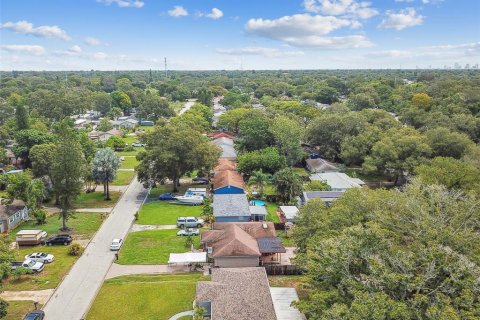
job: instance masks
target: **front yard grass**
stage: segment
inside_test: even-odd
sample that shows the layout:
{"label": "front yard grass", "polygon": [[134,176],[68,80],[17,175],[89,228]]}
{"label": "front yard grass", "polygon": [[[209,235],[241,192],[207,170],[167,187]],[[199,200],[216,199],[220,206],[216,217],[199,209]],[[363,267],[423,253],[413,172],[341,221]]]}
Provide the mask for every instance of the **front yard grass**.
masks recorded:
{"label": "front yard grass", "polygon": [[[134,232],[130,233],[127,238],[119,253],[119,259],[117,263],[126,265],[131,264],[168,264],[169,253],[180,253],[189,252],[190,248],[185,246],[186,241],[186,237],[177,236],[178,229],[174,229],[170,230],[153,230]],[[198,248],[200,244],[199,236],[194,236],[193,241],[195,248]]]}
{"label": "front yard grass", "polygon": [[195,297],[196,282],[208,280],[208,278],[199,273],[190,273],[188,274],[162,275],[142,275],[124,276],[106,280],[99,292],[86,318],[87,320],[121,319],[125,319],[148,320],[152,319],[165,320],[180,312],[191,310],[193,301]]}
{"label": "front yard grass", "polygon": [[[105,201],[104,198],[103,191],[97,191],[89,193],[82,192],[77,198],[74,203],[74,208],[106,208],[115,206],[116,203],[120,197],[122,193],[115,191],[110,191],[110,195],[111,201]],[[103,190],[102,186],[97,187]]]}
{"label": "front yard grass", "polygon": [[[138,164],[138,162],[135,157],[125,157],[123,161],[121,161],[121,164],[120,169],[134,169]],[[120,172],[122,171],[119,171],[116,173]]]}
{"label": "front yard grass", "polygon": [[132,151],[123,151],[117,152],[117,155],[120,156],[136,156],[140,151],[144,151],[146,149],[143,147],[134,147],[134,150]]}
{"label": "front yard grass", "polygon": [[144,204],[141,209],[139,213],[139,219],[135,223],[139,224],[150,225],[171,225],[176,224],[177,217],[196,216],[200,216],[202,212],[202,206],[194,206],[171,203],[159,201],[149,202]]}
{"label": "front yard grass", "polygon": [[[7,308],[7,314],[5,318],[2,319],[9,320],[14,320],[23,319],[26,314],[31,311],[34,310],[34,306],[33,301],[29,301],[28,300],[24,301],[8,301],[9,305]],[[38,306],[41,307],[41,305]]]}
{"label": "front yard grass", "polygon": [[23,247],[14,250],[15,259],[23,262],[25,255],[35,252],[43,252],[53,254],[55,258],[54,262],[47,264],[42,272],[38,274],[24,275],[18,280],[11,276],[3,281],[3,290],[13,291],[36,290],[52,289],[58,286],[60,282],[69,270],[78,257],[68,255],[68,246],[34,246],[30,247]]}
{"label": "front yard grass", "polygon": [[15,241],[15,234],[21,230],[42,230],[47,232],[49,237],[60,233],[64,234],[65,233],[71,234],[76,239],[90,239],[99,228],[103,221],[100,213],[86,213],[76,212],[74,219],[72,216],[67,222],[67,226],[71,228],[71,230],[67,232],[59,230],[62,225],[62,220],[58,218],[58,214],[53,214],[47,218],[47,223],[42,225],[37,225],[35,220],[27,221],[18,226],[15,231],[14,231],[8,236],[10,240]]}
{"label": "front yard grass", "polygon": [[117,171],[117,175],[115,180],[110,183],[110,185],[119,186],[127,185],[131,182],[135,175],[135,172],[133,171]]}

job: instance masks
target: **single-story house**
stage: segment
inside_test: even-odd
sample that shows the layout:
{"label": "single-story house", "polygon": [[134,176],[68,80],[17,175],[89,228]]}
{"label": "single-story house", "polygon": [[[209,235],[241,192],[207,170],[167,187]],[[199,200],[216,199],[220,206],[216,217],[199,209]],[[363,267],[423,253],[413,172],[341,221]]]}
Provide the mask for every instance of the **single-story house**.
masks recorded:
{"label": "single-story house", "polygon": [[303,196],[301,200],[302,203],[308,203],[309,200],[314,199],[320,199],[327,205],[331,205],[331,203],[335,200],[339,198],[343,195],[344,191],[305,191],[307,192],[303,192]]}
{"label": "single-story house", "polygon": [[25,204],[22,200],[14,200],[11,204],[5,205],[4,204],[0,205],[0,218],[1,216],[0,232],[3,233],[13,230],[17,225],[23,221],[28,220],[29,216],[29,210]]}
{"label": "single-story house", "polygon": [[215,174],[222,171],[227,171],[227,170],[231,171],[235,171],[236,169],[236,162],[231,160],[225,159],[219,159],[218,164],[213,170]]}
{"label": "single-story house", "polygon": [[214,139],[212,142],[218,146],[226,145],[233,146],[234,144],[234,143],[233,139],[225,137],[221,137]]}
{"label": "single-story house", "polygon": [[316,173],[311,175],[310,178],[311,181],[321,181],[329,185],[332,191],[345,191],[351,188],[360,187],[366,184],[361,180],[357,178],[350,178],[347,174],[340,172],[325,172],[323,173]]}
{"label": "single-story house", "polygon": [[284,218],[285,222],[294,222],[295,219],[299,211],[299,209],[295,206],[280,206],[279,209],[280,212]]}
{"label": "single-story house", "polygon": [[229,170],[223,170],[225,171],[220,171],[215,174],[213,180],[213,189],[215,194],[243,194],[244,192],[245,184],[241,175],[237,171]]}
{"label": "single-story house", "polygon": [[75,128],[83,128],[90,123],[91,123],[91,120],[83,118],[79,118],[77,119],[76,119],[74,124]]}
{"label": "single-story house", "polygon": [[107,132],[96,131],[92,131],[88,133],[89,138],[93,140],[97,140],[103,142],[107,141],[109,138],[115,135],[117,136],[121,136],[122,132],[116,129],[113,129]]}
{"label": "single-story house", "polygon": [[217,222],[246,222],[250,221],[251,215],[250,213],[248,200],[246,194],[214,194],[212,206],[213,206],[213,214]]}
{"label": "single-story house", "polygon": [[249,267],[267,263],[278,263],[279,259],[278,254],[287,252],[282,244],[280,239],[276,236],[273,222],[255,222],[233,223],[220,223],[216,222],[213,227],[213,230],[205,231],[201,234],[201,242],[208,254],[214,261],[214,266],[219,267]]}
{"label": "single-story house", "polygon": [[211,281],[199,281],[196,286],[195,305],[205,308],[204,319],[217,320],[215,319],[228,320],[246,319],[251,320],[277,320],[268,280],[265,269],[261,268],[222,268],[222,269],[212,269]]}
{"label": "single-story house", "polygon": [[119,118],[116,120],[111,120],[110,122],[115,129],[132,129],[138,126],[138,120],[129,118],[125,119]]}
{"label": "single-story house", "polygon": [[142,120],[141,122],[140,120],[140,125],[143,126],[154,126],[154,122],[149,120]]}
{"label": "single-story house", "polygon": [[249,209],[252,222],[253,221],[265,221],[268,214],[265,206],[249,206]]}
{"label": "single-story house", "polygon": [[222,159],[226,159],[236,161],[237,157],[237,153],[234,147],[230,145],[227,145],[223,144],[218,146],[222,149],[222,152],[219,158]]}
{"label": "single-story house", "polygon": [[114,128],[114,129],[107,131],[106,134],[109,134],[111,136],[117,136],[121,137],[123,134],[123,132],[121,130],[117,129]]}
{"label": "single-story house", "polygon": [[325,172],[338,171],[337,167],[332,163],[326,160],[321,158],[317,158],[313,159],[310,158],[305,160],[306,162],[306,167],[310,172],[315,173]]}

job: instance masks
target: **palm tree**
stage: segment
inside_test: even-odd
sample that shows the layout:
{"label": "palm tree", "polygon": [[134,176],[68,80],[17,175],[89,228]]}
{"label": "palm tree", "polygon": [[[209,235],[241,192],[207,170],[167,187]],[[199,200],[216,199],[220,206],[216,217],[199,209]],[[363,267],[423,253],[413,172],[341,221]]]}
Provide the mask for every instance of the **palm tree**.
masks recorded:
{"label": "palm tree", "polygon": [[260,195],[263,195],[265,186],[268,181],[270,177],[270,174],[266,173],[264,173],[261,168],[260,170],[254,171],[253,172],[249,179],[248,184],[250,185],[254,185],[255,187],[258,191]]}

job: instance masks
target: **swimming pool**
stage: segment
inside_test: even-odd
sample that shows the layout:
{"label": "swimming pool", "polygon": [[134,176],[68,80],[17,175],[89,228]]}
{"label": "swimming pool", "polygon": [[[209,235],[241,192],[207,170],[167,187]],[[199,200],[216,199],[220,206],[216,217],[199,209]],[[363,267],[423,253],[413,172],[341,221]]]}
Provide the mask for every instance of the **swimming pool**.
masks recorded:
{"label": "swimming pool", "polygon": [[255,200],[251,200],[250,203],[251,206],[265,206],[265,201],[256,199]]}

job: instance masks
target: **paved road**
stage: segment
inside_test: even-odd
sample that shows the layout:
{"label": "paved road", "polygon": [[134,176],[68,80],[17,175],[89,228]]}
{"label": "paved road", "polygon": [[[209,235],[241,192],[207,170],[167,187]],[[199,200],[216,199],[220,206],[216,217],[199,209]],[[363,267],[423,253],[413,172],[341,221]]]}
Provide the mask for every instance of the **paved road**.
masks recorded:
{"label": "paved road", "polygon": [[83,319],[90,307],[114,259],[114,253],[109,251],[109,246],[113,238],[125,238],[134,218],[134,213],[138,210],[147,194],[147,190],[135,179],[134,179],[107,219],[104,222],[86,249],[84,253],[72,268],[43,309],[45,311],[47,320],[58,320],[62,319],[77,320]]}
{"label": "paved road", "polygon": [[179,112],[179,115],[181,115],[185,112],[187,111],[195,104],[196,100],[197,99],[188,99],[188,101],[187,101]]}

